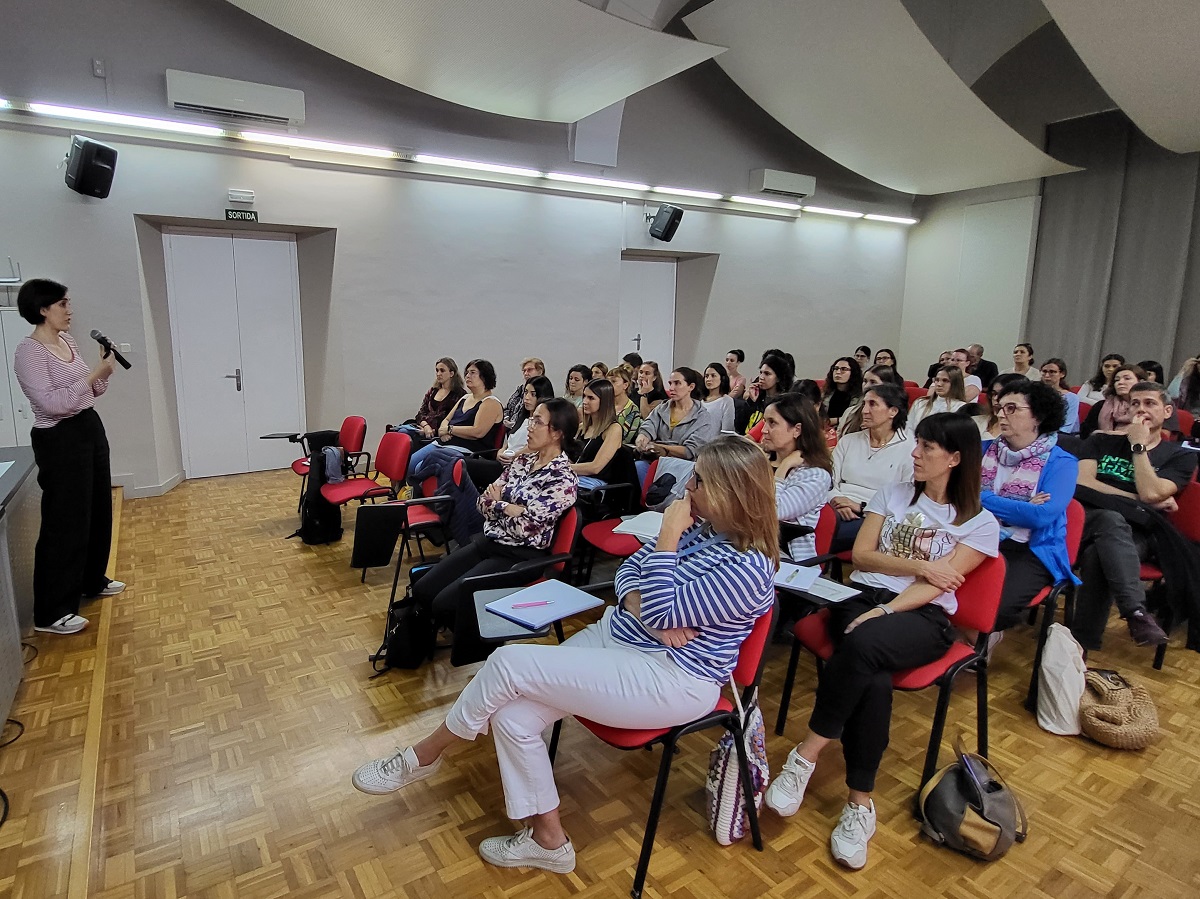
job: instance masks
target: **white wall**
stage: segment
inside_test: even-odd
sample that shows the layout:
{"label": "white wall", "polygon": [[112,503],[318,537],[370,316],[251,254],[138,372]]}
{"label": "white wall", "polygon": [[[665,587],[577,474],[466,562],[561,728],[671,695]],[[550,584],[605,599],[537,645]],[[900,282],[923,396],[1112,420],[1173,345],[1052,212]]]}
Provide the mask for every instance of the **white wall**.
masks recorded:
{"label": "white wall", "polygon": [[[181,471],[161,250],[155,229],[165,221],[221,223],[228,187],[252,188],[264,227],[298,231],[309,427],[336,427],[347,413],[367,416],[371,449],[386,423],[412,415],[438,356],[489,358],[497,366],[503,398],[515,387],[520,358],[540,354],[557,384],[570,364],[618,357],[617,326],[620,257],[624,248],[665,248],[645,234],[641,205],[430,180],[386,173],[311,166],[220,151],[110,140],[121,153],[110,199],[88,199],[66,189],[57,166],[68,140],[63,129],[0,126],[0,203],[21,214],[0,217],[0,253],[20,259],[26,276],[56,277],[72,287],[77,334],[98,326],[115,339],[133,344],[134,370],[117,374],[112,391],[98,403],[113,444],[115,474],[137,495],[169,488]],[[802,373],[823,374],[832,354],[896,334],[900,321],[907,230],[901,226],[809,218],[798,221],[687,210],[672,251],[715,254],[717,264],[684,279],[692,306],[686,334],[698,365],[721,358],[729,347],[741,344],[752,361],[768,345],[792,349]]]}
{"label": "white wall", "polygon": [[986,347],[986,357],[997,363],[1001,370],[1011,366],[1011,348],[1024,339],[1022,334],[1034,256],[1040,200],[1037,181],[931,198],[917,214],[922,218],[909,234],[902,318],[898,350],[901,372],[909,379],[923,381],[926,367],[937,359],[940,351],[979,342]]}

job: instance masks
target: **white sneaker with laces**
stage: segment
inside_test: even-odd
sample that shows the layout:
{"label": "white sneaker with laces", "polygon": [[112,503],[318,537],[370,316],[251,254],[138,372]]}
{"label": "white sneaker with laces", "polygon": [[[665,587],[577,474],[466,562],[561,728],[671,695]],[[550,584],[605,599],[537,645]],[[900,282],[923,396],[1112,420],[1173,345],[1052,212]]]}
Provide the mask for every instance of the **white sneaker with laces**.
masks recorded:
{"label": "white sneaker with laces", "polygon": [[86,628],[89,622],[86,618],[73,614],[68,614],[52,624],[47,626],[35,626],[34,630],[40,632],[64,635],[76,633]]}
{"label": "white sneaker with laces", "polygon": [[106,586],[99,592],[98,596],[111,596],[119,594],[126,589],[126,583],[116,580],[109,580]]}
{"label": "white sneaker with laces", "polygon": [[807,784],[815,768],[815,763],[811,762],[799,755],[797,747],[790,752],[784,765],[769,786],[764,800],[766,805],[782,817],[790,817],[799,810]]}
{"label": "white sneaker with laces", "polygon": [[562,846],[553,850],[546,849],[534,840],[531,828],[526,827],[513,836],[487,838],[480,843],[479,852],[483,859],[493,865],[503,867],[534,867],[562,874],[573,872],[576,864],[576,855],[572,844],[569,840]]}
{"label": "white sneaker with laces", "polygon": [[413,782],[427,778],[438,770],[442,761],[441,757],[426,766],[420,766],[415,753],[412,747],[404,747],[388,758],[374,760],[363,765],[353,774],[353,786],[364,793],[380,795],[393,792]]}
{"label": "white sneaker with laces", "polygon": [[832,855],[837,862],[850,869],[859,870],[866,865],[868,843],[876,830],[876,814],[873,801],[869,801],[869,807],[864,807],[848,802],[843,809],[839,823],[832,833],[830,842]]}

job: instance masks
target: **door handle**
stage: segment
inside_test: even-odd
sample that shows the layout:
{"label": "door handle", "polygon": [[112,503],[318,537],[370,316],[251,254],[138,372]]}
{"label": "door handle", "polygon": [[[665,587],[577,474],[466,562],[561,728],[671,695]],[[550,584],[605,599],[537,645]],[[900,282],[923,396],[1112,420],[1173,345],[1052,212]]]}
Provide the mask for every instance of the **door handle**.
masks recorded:
{"label": "door handle", "polygon": [[223,377],[227,379],[234,379],[236,383],[236,388],[238,392],[242,392],[242,381],[241,368],[236,368],[234,374],[228,374]]}

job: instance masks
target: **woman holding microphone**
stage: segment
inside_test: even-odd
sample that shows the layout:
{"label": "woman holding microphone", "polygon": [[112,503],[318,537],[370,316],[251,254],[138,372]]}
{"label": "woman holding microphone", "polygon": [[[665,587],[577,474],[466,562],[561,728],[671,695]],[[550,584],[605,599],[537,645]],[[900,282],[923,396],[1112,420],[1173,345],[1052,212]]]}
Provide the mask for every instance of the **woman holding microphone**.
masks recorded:
{"label": "woman holding microphone", "polygon": [[104,357],[90,370],[69,333],[72,314],[67,286],[45,279],[33,279],[23,284],[17,297],[20,315],[35,326],[33,333],[19,343],[14,355],[14,372],[35,414],[31,439],[42,495],[42,522],[35,555],[34,592],[35,631],[67,635],[84,629],[89,622],[78,614],[81,597],[116,595],[126,584],[108,579],[106,573],[111,541],[112,519],[109,447],[102,423],[94,408],[95,398],[106,392],[114,361]]}

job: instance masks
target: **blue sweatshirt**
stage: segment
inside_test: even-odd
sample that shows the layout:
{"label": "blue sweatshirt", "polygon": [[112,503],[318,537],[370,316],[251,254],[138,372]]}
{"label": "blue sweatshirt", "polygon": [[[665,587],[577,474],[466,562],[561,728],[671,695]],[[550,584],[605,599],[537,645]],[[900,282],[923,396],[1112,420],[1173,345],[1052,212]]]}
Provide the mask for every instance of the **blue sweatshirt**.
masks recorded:
{"label": "blue sweatshirt", "polygon": [[1071,572],[1066,546],[1066,510],[1073,498],[1078,475],[1078,459],[1056,445],[1051,452],[1037,484],[1037,492],[1050,494],[1050,500],[1040,505],[1024,501],[1001,497],[985,489],[981,494],[982,505],[1004,523],[1030,529],[1030,549],[1056,581],[1069,580],[1078,585],[1080,581]]}

